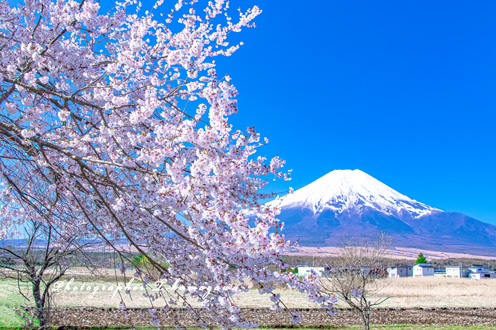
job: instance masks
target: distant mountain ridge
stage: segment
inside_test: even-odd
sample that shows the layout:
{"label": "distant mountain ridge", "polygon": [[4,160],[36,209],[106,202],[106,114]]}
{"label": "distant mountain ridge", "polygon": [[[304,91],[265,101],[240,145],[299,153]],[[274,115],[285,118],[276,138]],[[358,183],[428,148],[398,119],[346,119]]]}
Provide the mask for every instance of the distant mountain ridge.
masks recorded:
{"label": "distant mountain ridge", "polygon": [[306,186],[283,198],[282,202],[271,202],[280,207],[281,211],[279,218],[285,222],[285,234],[287,239],[294,240],[298,239],[303,246],[337,246],[344,237],[369,236],[380,231],[388,233],[393,237],[393,244],[400,247],[417,248],[439,251],[496,255],[496,226],[482,222],[462,214],[442,211],[407,197],[360,170],[335,170]]}

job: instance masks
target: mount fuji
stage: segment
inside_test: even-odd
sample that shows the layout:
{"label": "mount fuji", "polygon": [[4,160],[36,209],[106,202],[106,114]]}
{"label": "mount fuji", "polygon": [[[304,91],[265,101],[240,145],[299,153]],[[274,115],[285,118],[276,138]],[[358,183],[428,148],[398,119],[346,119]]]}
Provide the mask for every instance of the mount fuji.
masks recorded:
{"label": "mount fuji", "polygon": [[298,239],[302,246],[338,246],[343,237],[369,236],[379,232],[385,232],[392,236],[394,246],[457,253],[474,253],[496,255],[496,226],[485,223],[459,213],[445,212],[412,199],[398,192],[360,170],[335,170],[278,201],[269,202],[281,209],[279,217],[285,224],[284,231],[286,238],[293,241]]}

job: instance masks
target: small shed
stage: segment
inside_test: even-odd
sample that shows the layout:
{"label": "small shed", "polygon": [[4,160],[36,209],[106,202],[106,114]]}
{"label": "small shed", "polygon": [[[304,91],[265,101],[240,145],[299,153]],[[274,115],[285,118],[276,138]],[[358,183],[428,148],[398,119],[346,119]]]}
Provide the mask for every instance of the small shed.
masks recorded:
{"label": "small shed", "polygon": [[434,273],[434,277],[444,277],[442,278],[446,277],[446,272],[442,270],[438,269],[440,270],[435,270]]}

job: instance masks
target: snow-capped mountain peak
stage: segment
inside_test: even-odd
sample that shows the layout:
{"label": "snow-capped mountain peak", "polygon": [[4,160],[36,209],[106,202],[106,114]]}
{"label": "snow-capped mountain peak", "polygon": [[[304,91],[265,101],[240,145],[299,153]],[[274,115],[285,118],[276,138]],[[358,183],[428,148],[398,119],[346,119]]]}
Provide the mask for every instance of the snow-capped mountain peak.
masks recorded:
{"label": "snow-capped mountain peak", "polygon": [[281,208],[304,208],[312,210],[315,215],[325,210],[330,210],[338,214],[348,210],[360,211],[366,208],[374,209],[384,214],[400,218],[408,217],[417,218],[439,210],[422,203],[416,201],[402,194],[391,188],[369,175],[359,170],[334,170],[315,181],[300,189],[291,194],[284,196],[279,206]]}

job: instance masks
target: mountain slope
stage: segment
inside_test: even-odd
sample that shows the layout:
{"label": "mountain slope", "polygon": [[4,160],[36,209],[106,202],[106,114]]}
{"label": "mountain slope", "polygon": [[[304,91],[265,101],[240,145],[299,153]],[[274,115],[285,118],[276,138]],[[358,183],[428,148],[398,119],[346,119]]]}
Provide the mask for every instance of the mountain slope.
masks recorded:
{"label": "mountain slope", "polygon": [[285,222],[285,236],[292,241],[298,239],[303,246],[337,246],[344,237],[370,235],[380,231],[388,233],[393,236],[394,246],[410,247],[453,252],[471,252],[496,254],[496,226],[484,223],[459,213],[445,212],[414,200],[398,192],[360,170],[337,170],[329,173],[321,178],[285,197],[277,204],[281,209],[280,219]]}
{"label": "mountain slope", "polygon": [[359,170],[335,170],[308,185],[285,197],[280,207],[293,208],[306,208],[311,209],[314,214],[327,210],[339,213],[352,208],[372,208],[384,214],[391,215],[399,218],[410,217],[416,218],[439,210],[414,200],[398,192],[367,174]]}

